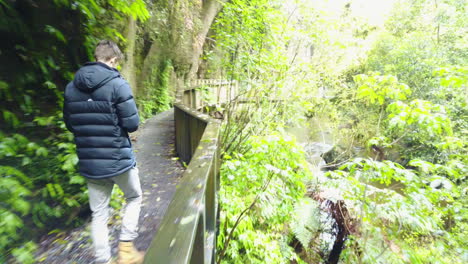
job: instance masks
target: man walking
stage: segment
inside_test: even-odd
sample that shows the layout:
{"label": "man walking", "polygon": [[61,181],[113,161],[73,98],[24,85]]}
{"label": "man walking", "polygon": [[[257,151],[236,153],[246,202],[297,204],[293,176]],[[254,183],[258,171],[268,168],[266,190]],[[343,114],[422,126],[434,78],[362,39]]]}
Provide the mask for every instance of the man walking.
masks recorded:
{"label": "man walking", "polygon": [[118,185],[123,192],[127,202],[123,215],[120,237],[118,259],[118,264],[132,264],[143,263],[143,253],[136,251],[132,241],[138,236],[137,228],[142,198],[142,192],[136,163],[128,133],[136,131],[139,124],[139,117],[129,84],[123,79],[115,68],[123,56],[117,45],[113,41],[104,40],[99,42],[95,50],[95,56],[96,62],[87,63],[77,71],[74,80],[66,86],[64,98],[64,119],[67,127],[74,135],[79,161],[79,173],[87,178],[90,207],[92,211],[92,217],[91,232],[96,259],[96,263],[111,263],[111,250],[109,244],[107,223],[109,216],[108,206],[114,184]]}

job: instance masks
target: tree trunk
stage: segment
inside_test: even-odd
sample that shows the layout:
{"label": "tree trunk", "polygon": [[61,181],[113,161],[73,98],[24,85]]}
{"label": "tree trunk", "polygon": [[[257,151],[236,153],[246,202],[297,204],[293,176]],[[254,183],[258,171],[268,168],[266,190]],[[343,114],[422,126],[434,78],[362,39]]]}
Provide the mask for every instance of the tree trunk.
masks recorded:
{"label": "tree trunk", "polygon": [[126,78],[130,85],[132,89],[134,95],[136,95],[138,91],[138,87],[135,80],[136,76],[135,75],[135,64],[134,55],[135,51],[136,31],[136,21],[130,16],[128,23],[127,34],[124,36],[127,40],[127,47],[125,51],[125,61],[122,66],[122,75]]}
{"label": "tree trunk", "polygon": [[228,0],[208,0],[204,1],[202,10],[201,15],[201,21],[202,23],[201,28],[194,38],[193,43],[193,48],[190,71],[189,70],[188,79],[195,79],[197,74],[200,62],[200,58],[202,54],[205,41],[210,28],[214,20],[217,15],[221,10],[224,4]]}

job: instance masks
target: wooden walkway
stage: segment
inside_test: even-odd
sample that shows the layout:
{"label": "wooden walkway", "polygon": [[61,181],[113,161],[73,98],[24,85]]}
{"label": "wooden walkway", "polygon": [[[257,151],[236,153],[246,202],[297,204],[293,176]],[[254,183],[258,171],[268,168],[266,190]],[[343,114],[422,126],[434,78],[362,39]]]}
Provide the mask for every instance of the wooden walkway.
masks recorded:
{"label": "wooden walkway", "polygon": [[[174,142],[174,118],[173,109],[159,114],[150,119],[135,133],[136,139],[133,143],[143,191],[143,204],[140,216],[139,235],[135,242],[138,249],[147,250],[174,194],[176,186],[183,172],[183,167],[176,157]],[[37,257],[38,263],[57,264],[74,263],[78,264],[93,263],[93,254],[91,243],[89,223],[89,218],[84,226],[64,232],[56,233],[43,237],[40,242]],[[119,212],[114,212],[111,218],[110,234],[113,256],[116,256],[120,221],[117,216]]]}

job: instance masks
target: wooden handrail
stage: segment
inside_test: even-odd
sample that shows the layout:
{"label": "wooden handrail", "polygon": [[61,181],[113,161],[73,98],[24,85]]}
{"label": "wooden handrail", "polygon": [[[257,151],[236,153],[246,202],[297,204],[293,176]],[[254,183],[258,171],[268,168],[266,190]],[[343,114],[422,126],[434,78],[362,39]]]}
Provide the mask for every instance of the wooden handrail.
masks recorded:
{"label": "wooden handrail", "polygon": [[146,254],[144,264],[150,264],[159,263],[163,264],[208,263],[215,263],[216,235],[218,209],[217,192],[219,188],[219,145],[218,138],[220,122],[202,113],[197,111],[196,94],[196,86],[191,89],[184,90],[174,105],[176,144],[176,149],[181,161],[189,164],[179,184],[172,200],[157,232]]}
{"label": "wooden handrail", "polygon": [[[186,88],[178,95],[180,99],[184,105],[191,108],[195,110],[199,110],[206,105],[210,102],[204,102],[205,95],[210,94],[216,102],[216,104],[221,104],[229,102],[233,100],[238,91],[238,83],[235,81],[218,80],[205,79],[201,80],[196,80]],[[208,88],[208,91],[205,91],[201,88]]]}

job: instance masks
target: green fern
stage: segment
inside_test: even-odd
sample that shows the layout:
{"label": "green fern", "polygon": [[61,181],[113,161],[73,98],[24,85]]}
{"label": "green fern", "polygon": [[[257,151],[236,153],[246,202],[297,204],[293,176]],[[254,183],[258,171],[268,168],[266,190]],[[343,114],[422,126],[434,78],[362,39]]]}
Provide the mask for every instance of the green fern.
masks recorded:
{"label": "green fern", "polygon": [[304,248],[307,248],[311,240],[318,231],[320,222],[319,221],[319,205],[316,201],[309,198],[303,198],[295,205],[294,212],[293,222],[291,224],[291,229],[295,237],[297,238]]}

